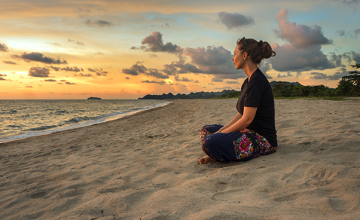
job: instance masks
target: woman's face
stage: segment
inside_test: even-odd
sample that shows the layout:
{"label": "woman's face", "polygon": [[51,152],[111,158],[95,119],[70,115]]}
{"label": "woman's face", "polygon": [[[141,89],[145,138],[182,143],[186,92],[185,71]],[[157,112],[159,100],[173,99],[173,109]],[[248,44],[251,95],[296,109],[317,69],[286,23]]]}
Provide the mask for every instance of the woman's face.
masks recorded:
{"label": "woman's face", "polygon": [[234,63],[235,69],[238,69],[242,68],[242,67],[244,63],[243,54],[244,53],[239,50],[239,46],[237,45],[235,48],[234,52],[234,56],[233,56],[232,60]]}

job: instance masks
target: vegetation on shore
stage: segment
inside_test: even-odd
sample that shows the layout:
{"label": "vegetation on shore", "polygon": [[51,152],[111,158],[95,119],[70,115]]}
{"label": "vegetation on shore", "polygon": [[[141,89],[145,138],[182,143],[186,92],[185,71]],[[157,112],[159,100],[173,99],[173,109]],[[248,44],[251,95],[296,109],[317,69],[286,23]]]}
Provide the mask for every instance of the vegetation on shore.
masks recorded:
{"label": "vegetation on shore", "polygon": [[[359,72],[355,70],[356,71],[350,71],[348,75],[342,77],[338,84],[338,88],[330,88],[323,85],[313,86],[289,85],[285,82],[278,82],[273,85],[273,91],[274,97],[323,97],[348,96],[352,97],[356,96],[360,96],[360,77]],[[360,64],[352,65],[351,66],[356,68],[360,68]]]}
{"label": "vegetation on shore", "polygon": [[[323,85],[311,86],[304,86],[297,82],[294,83],[278,81],[274,81],[270,82],[272,87],[274,96],[276,99],[283,98],[319,98],[329,100],[343,100],[342,96],[343,97],[353,97],[360,96],[360,72],[356,70],[354,71],[350,71],[349,75],[343,76],[339,82],[337,88],[330,88]],[[180,94],[174,95],[171,93],[159,95],[151,95],[149,94],[140,99],[210,99],[210,98],[214,99],[234,98],[238,98],[240,94],[240,91],[232,90],[224,90],[221,92],[199,92],[187,94]],[[350,65],[356,69],[360,68],[360,64]]]}

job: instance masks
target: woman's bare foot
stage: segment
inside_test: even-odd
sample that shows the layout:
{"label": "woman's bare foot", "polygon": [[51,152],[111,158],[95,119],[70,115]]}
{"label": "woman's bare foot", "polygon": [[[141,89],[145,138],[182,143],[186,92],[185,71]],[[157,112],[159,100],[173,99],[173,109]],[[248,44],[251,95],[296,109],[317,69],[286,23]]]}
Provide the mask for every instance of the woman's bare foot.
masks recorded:
{"label": "woman's bare foot", "polygon": [[203,164],[207,164],[209,162],[215,162],[209,157],[203,157],[205,158],[200,158],[199,161],[200,165]]}

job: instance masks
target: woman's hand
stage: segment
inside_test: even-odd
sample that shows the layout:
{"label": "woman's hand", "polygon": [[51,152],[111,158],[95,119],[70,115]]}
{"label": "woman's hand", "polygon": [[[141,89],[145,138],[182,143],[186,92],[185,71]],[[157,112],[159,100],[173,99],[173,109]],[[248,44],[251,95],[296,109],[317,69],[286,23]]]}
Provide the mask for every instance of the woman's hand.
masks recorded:
{"label": "woman's hand", "polygon": [[227,128],[225,130],[224,128],[222,133],[227,133],[236,132],[240,131],[244,129],[249,125],[250,125],[253,120],[255,117],[257,109],[256,107],[244,107],[244,113],[242,117],[237,121]]}

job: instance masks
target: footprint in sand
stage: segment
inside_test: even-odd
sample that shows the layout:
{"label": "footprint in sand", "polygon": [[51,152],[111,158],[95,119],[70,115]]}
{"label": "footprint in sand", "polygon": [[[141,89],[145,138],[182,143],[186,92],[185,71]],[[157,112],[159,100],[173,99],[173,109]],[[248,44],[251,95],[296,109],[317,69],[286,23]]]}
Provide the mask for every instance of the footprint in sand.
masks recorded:
{"label": "footprint in sand", "polygon": [[[339,179],[335,179],[336,176],[342,172],[343,168],[339,167],[319,166],[304,163],[295,167],[292,172],[284,175],[281,179],[283,182],[285,187],[289,189],[287,192],[282,191],[277,193],[273,196],[275,201],[280,202],[290,202],[294,200],[298,203],[303,201],[310,200],[317,206],[322,209],[328,211],[334,211],[340,213],[348,212],[355,208],[359,203],[358,198],[346,192],[346,187],[342,181],[346,181],[341,178]],[[295,185],[298,185],[298,191],[294,190]],[[301,198],[300,201],[296,199]]]}
{"label": "footprint in sand", "polygon": [[337,169],[323,166],[319,166],[315,167],[315,166],[308,164],[304,163],[295,167],[292,172],[289,173],[284,175],[281,179],[281,180],[285,182],[286,185],[298,185],[303,184],[310,185],[323,186],[329,184],[332,180],[338,173],[341,169]]}
{"label": "footprint in sand", "polygon": [[243,199],[242,189],[237,189],[235,190],[229,190],[221,192],[218,192],[214,193],[211,197],[212,200],[221,201],[226,201],[230,203],[240,203],[241,199]]}
{"label": "footprint in sand", "polygon": [[354,196],[347,194],[348,195],[344,195],[337,197],[335,197],[329,196],[328,201],[327,201],[332,210],[338,212],[343,213],[348,212],[355,208],[358,204],[359,203],[358,199]]}
{"label": "footprint in sand", "polygon": [[30,195],[30,198],[36,199],[34,198],[40,198],[46,195],[46,192],[44,191],[39,191],[41,192],[37,192]]}
{"label": "footprint in sand", "polygon": [[279,202],[290,201],[295,200],[301,195],[298,193],[294,193],[289,195],[283,196],[279,196],[281,197],[274,198],[274,201]]}

